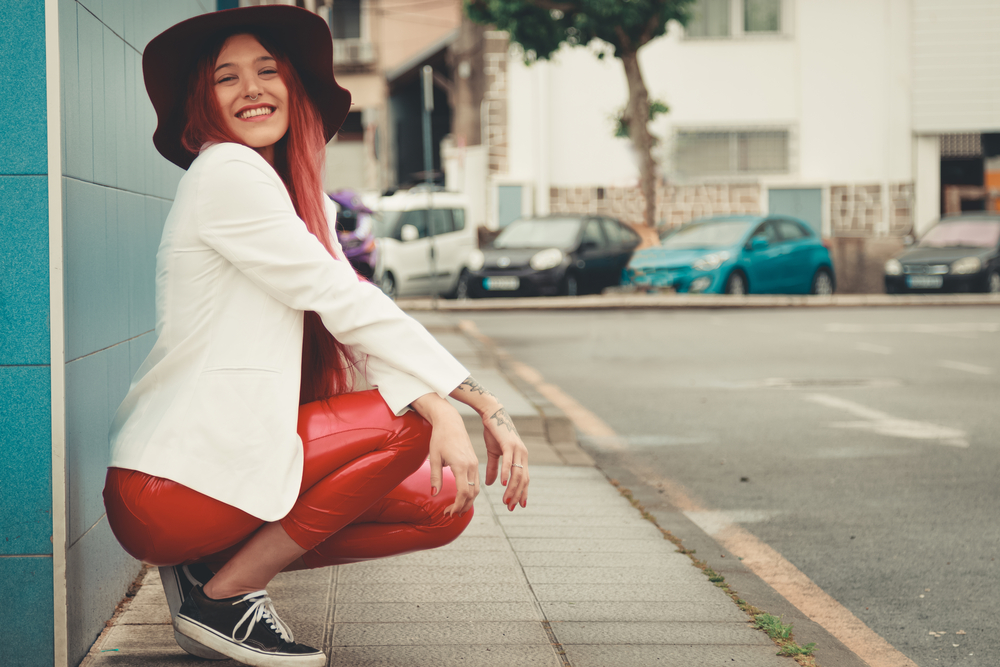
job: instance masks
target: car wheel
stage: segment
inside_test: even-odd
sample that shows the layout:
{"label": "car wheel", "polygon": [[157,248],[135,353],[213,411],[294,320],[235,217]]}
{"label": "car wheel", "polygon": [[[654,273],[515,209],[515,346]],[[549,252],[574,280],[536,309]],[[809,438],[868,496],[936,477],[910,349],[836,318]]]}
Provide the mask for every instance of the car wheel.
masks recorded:
{"label": "car wheel", "polygon": [[560,291],[563,296],[577,296],[579,292],[577,278],[572,274],[568,274],[564,277],[562,288]]}
{"label": "car wheel", "polygon": [[727,279],[725,287],[725,293],[732,295],[743,295],[747,294],[747,285],[745,275],[740,271],[734,271]]}
{"label": "car wheel", "polygon": [[832,277],[827,269],[822,268],[817,270],[813,278],[810,293],[814,295],[829,296],[834,293],[834,287]]}
{"label": "car wheel", "polygon": [[379,282],[379,286],[383,292],[393,300],[396,300],[398,293],[397,285],[393,276],[390,272],[385,272]]}
{"label": "car wheel", "polygon": [[994,270],[988,276],[987,281],[986,292],[993,294],[1000,294],[1000,272]]}
{"label": "car wheel", "polygon": [[460,275],[454,291],[454,299],[462,300],[470,298],[470,278],[467,271],[463,270]]}

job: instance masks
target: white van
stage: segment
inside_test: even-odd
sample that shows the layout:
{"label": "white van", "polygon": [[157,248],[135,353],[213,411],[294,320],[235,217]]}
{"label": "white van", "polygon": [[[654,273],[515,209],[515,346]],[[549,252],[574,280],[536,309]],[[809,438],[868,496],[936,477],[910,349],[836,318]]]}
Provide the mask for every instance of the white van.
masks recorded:
{"label": "white van", "polygon": [[464,197],[456,193],[419,187],[380,198],[377,204],[376,233],[379,250],[374,281],[391,297],[439,295],[454,298],[465,298],[468,293],[468,267],[470,254],[478,247],[477,229],[468,222],[468,204]]}

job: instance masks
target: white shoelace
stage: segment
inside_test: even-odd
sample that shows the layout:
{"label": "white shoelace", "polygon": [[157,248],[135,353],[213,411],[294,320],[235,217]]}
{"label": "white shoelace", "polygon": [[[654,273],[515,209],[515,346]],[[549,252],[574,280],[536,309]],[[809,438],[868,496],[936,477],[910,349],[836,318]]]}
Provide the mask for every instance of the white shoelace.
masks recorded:
{"label": "white shoelace", "polygon": [[[268,625],[273,630],[287,643],[294,643],[294,636],[292,632],[281,620],[277,615],[271,599],[263,589],[247,595],[231,604],[235,605],[244,602],[253,602],[249,608],[234,628],[232,635],[233,640],[243,643],[250,635],[257,622],[263,619]],[[243,622],[248,622],[244,635],[240,639],[235,636]]]}

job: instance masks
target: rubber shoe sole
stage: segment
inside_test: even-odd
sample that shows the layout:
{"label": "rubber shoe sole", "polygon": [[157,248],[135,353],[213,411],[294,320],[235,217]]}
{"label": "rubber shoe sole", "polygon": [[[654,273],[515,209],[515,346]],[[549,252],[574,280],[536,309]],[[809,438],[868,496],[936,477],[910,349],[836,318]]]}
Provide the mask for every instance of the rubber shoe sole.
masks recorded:
{"label": "rubber shoe sole", "polygon": [[282,655],[256,649],[236,641],[207,626],[183,616],[178,616],[174,618],[175,632],[192,639],[202,645],[240,662],[255,667],[324,667],[327,663],[326,655],[321,652],[293,655],[288,654]]}
{"label": "rubber shoe sole", "polygon": [[[172,621],[176,618],[184,597],[181,583],[178,579],[179,574],[174,567],[158,567],[163,588],[168,604],[170,614]],[[229,656],[213,650],[182,634],[175,629],[174,634],[176,643],[186,652],[200,658],[210,660],[228,660]]]}

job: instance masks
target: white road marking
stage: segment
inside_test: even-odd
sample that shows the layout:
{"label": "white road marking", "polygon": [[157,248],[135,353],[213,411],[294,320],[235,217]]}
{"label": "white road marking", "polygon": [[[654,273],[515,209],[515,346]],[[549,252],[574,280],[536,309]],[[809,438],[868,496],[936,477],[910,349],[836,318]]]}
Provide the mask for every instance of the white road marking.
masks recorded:
{"label": "white road marking", "polygon": [[892,348],[886,346],[862,342],[858,342],[855,346],[857,350],[886,355],[891,355],[893,352]]}
{"label": "white road marking", "polygon": [[1000,323],[989,322],[973,323],[962,323],[909,324],[903,323],[873,324],[841,323],[830,323],[826,325],[826,330],[831,333],[911,333],[934,334],[960,334],[993,333],[1000,332]]}
{"label": "white road marking", "polygon": [[845,411],[861,419],[861,421],[830,423],[830,427],[864,430],[887,436],[919,440],[937,440],[939,444],[967,449],[969,445],[967,433],[961,430],[930,423],[893,417],[888,414],[842,398],[823,394],[810,394],[805,398],[812,402],[828,407]]}
{"label": "white road marking", "polygon": [[991,368],[962,362],[947,360],[939,360],[937,365],[941,367],[981,375],[991,375],[995,372]]}

